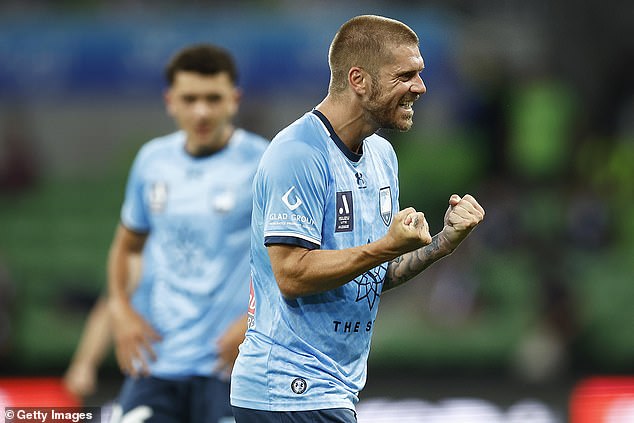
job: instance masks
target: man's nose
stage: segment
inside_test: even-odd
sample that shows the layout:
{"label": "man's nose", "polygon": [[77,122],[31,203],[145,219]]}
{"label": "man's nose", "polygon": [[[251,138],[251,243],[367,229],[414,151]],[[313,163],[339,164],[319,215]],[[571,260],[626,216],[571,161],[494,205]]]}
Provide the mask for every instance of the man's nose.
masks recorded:
{"label": "man's nose", "polygon": [[417,75],[412,84],[410,87],[410,91],[419,95],[426,93],[426,86],[420,75]]}
{"label": "man's nose", "polygon": [[195,115],[200,116],[204,116],[208,115],[209,111],[209,107],[207,103],[203,101],[199,101],[195,103],[194,107],[194,111]]}

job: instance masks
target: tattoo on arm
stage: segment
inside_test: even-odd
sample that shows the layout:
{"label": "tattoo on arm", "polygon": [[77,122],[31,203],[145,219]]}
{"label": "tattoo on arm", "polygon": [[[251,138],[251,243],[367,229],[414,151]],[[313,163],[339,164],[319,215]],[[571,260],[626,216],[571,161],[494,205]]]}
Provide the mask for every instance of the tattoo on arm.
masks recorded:
{"label": "tattoo on arm", "polygon": [[382,291],[383,292],[396,287],[404,283],[424,270],[436,261],[448,254],[441,249],[439,237],[437,235],[432,238],[431,243],[423,247],[405,254],[396,258],[389,263],[386,277]]}

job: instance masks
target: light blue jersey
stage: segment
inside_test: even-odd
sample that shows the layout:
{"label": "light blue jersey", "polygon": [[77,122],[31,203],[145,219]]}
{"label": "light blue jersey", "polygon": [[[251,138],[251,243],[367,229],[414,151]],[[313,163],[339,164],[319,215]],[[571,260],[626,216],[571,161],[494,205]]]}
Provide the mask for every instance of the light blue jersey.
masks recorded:
{"label": "light blue jersey", "polygon": [[196,158],[185,152],[185,133],[181,131],[150,141],[140,150],[131,169],[121,214],[122,225],[134,232],[150,233],[145,245],[142,279],[132,298],[133,306],[164,338],[154,346],[158,359],[149,366],[153,376],[176,379],[184,376],[211,375],[218,361],[216,341],[231,323],[246,312],[249,286],[249,264],[250,224],[252,205],[252,182],[260,157],[269,143],[259,136],[237,128],[225,148],[209,156]]}
{"label": "light blue jersey", "polygon": [[252,287],[249,308],[249,328],[232,375],[231,405],[246,408],[277,411],[296,411],[335,408],[354,408],[358,393],[365,384],[367,359],[387,264],[376,267],[339,288],[318,294],[290,300],[283,298],[274,278],[266,248],[270,244],[292,244],[314,249],[345,249],[375,241],[384,236],[398,208],[398,185],[396,156],[390,143],[376,134],[364,139],[362,155],[351,152],[337,136],[324,115],[316,110],[306,114],[276,136],[262,159],[254,181],[254,201],[252,221],[251,262]]}

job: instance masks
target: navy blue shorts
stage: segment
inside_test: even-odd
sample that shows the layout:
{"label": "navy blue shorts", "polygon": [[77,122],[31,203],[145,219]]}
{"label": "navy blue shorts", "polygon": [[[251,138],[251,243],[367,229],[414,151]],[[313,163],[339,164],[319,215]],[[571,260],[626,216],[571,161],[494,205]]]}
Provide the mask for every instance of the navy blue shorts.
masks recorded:
{"label": "navy blue shorts", "polygon": [[288,412],[282,411],[266,411],[243,408],[233,406],[233,412],[235,417],[236,423],[357,423],[356,414],[353,410],[345,408],[325,409],[321,410],[301,411],[292,411]]}
{"label": "navy blue shorts", "polygon": [[131,421],[141,421],[161,423],[201,422],[208,423],[228,423],[233,422],[232,411],[229,401],[230,391],[230,383],[211,377],[192,377],[176,380],[168,380],[151,377],[126,378],[112,414],[120,412],[125,416],[129,416]]}

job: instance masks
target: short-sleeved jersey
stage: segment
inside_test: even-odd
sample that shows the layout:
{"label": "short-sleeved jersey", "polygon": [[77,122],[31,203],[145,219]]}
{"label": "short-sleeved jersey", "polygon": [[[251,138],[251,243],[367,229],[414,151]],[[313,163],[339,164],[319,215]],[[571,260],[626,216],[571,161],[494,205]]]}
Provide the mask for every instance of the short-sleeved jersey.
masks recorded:
{"label": "short-sleeved jersey", "polygon": [[396,155],[390,143],[378,135],[371,135],[363,141],[362,154],[355,154],[338,138],[325,116],[316,109],[302,117],[278,134],[263,157],[254,180],[254,202],[252,220],[251,273],[252,281],[249,308],[249,327],[232,375],[232,405],[247,408],[278,411],[293,411],[336,408],[353,408],[366,379],[366,364],[381,291],[388,264],[380,265],[338,288],[313,295],[290,299],[282,296],[273,274],[266,246],[273,244],[291,244],[313,249],[339,250],[366,244],[377,240],[386,234],[393,216],[398,210],[398,187]]}
{"label": "short-sleeved jersey", "polygon": [[269,144],[264,138],[241,129],[236,129],[225,148],[209,156],[195,158],[185,151],[185,134],[181,131],[155,139],[145,144],[138,153],[130,171],[121,216],[122,224],[132,231],[149,234],[143,252],[143,271],[140,283],[132,298],[132,305],[163,337],[154,347],[158,359],[151,363],[151,373],[157,377],[170,378],[211,374],[217,363],[216,341],[232,322],[246,312],[249,289],[249,269],[250,223],[252,204],[252,182],[260,157]]}

